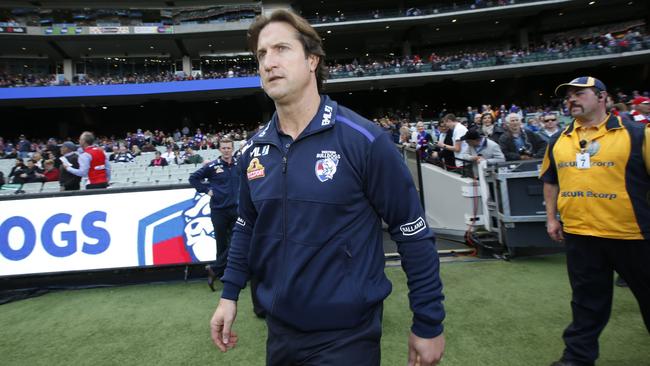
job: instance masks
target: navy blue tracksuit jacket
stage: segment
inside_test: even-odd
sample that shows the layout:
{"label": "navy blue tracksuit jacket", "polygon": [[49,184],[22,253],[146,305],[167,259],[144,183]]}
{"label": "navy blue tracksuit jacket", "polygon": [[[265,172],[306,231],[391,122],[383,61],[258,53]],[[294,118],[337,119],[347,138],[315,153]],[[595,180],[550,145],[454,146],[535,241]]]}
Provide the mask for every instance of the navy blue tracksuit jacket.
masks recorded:
{"label": "navy blue tracksuit jacket", "polygon": [[240,189],[239,214],[228,257],[228,266],[222,279],[224,283],[223,298],[236,300],[248,277],[253,274],[259,281],[257,292],[259,301],[269,315],[301,331],[322,331],[355,327],[363,321],[371,309],[385,299],[391,291],[391,284],[384,274],[384,257],[382,241],[382,218],[387,222],[392,239],[396,241],[408,279],[410,305],[414,314],[412,330],[419,337],[431,338],[442,333],[444,315],[442,285],[439,276],[439,263],[433,235],[427,224],[414,184],[406,165],[388,135],[371,122],[322,95],[319,111],[299,137],[288,146],[279,135],[277,115],[244,147],[239,165],[242,172]]}
{"label": "navy blue tracksuit jacket", "polygon": [[[239,184],[240,180],[239,163],[233,156],[231,165],[219,158],[205,165],[190,175],[189,182],[199,193],[206,193],[211,189],[213,193],[210,202],[211,209],[220,209],[229,208],[237,205]],[[208,184],[203,183],[204,178],[208,180]]]}

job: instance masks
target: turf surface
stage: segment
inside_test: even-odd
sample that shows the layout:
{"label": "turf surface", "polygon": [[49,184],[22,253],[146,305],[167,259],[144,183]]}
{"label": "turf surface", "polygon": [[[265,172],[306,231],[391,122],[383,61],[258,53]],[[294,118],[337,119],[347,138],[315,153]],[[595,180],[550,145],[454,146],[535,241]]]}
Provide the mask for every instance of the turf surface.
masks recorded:
{"label": "turf surface", "polygon": [[[217,296],[202,282],[142,285],[103,289],[65,291],[0,306],[0,365],[264,365],[266,324],[253,316],[248,288],[243,292],[239,304],[239,316],[235,326],[241,341],[235,350],[222,354],[210,342],[208,323],[217,302]],[[520,260],[511,262],[493,261],[444,263],[440,269],[445,286],[447,317],[445,322],[447,347],[442,365],[474,366],[500,365],[507,366],[547,365],[559,357],[563,348],[561,333],[570,320],[570,290],[562,255]],[[601,357],[597,365],[650,366],[650,336],[644,327],[637,304],[629,290],[616,288],[612,317],[601,338]],[[411,317],[408,305],[405,277],[399,266],[385,269],[394,286],[393,292],[385,303],[382,345],[382,365],[406,365],[406,343]]]}

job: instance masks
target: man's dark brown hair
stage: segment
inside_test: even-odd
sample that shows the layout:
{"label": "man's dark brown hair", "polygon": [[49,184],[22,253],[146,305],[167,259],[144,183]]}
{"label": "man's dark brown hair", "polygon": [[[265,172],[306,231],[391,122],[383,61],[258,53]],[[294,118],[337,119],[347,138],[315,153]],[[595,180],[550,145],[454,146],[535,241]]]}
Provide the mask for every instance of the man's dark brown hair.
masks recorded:
{"label": "man's dark brown hair", "polygon": [[258,16],[255,21],[249,28],[247,33],[248,45],[254,56],[257,57],[257,45],[260,32],[269,24],[273,22],[283,22],[288,24],[297,30],[297,38],[302,44],[306,56],[313,55],[318,56],[319,61],[315,71],[318,91],[321,92],[323,88],[323,81],[327,79],[328,71],[325,65],[325,52],[323,48],[321,37],[305,19],[287,10],[277,10],[267,17],[263,15]]}
{"label": "man's dark brown hair", "polygon": [[450,114],[446,114],[443,118],[443,121],[449,121],[456,122],[457,120],[456,116],[454,114],[448,113]]}

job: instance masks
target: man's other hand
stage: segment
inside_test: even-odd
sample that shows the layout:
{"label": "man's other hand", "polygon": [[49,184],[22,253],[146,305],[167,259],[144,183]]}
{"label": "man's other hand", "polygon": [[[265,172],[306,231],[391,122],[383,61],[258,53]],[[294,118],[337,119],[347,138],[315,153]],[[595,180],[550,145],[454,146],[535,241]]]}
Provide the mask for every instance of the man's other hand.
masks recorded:
{"label": "man's other hand", "polygon": [[235,347],[239,338],[236,333],[232,331],[232,326],[235,320],[237,311],[237,303],[234,301],[222,298],[210,322],[211,336],[214,343],[222,352],[224,352]]}
{"label": "man's other hand", "polygon": [[409,336],[408,345],[409,349],[408,362],[408,366],[433,366],[438,365],[442,358],[444,352],[445,344],[444,334],[440,334],[439,336],[432,338],[421,338],[412,333]]}

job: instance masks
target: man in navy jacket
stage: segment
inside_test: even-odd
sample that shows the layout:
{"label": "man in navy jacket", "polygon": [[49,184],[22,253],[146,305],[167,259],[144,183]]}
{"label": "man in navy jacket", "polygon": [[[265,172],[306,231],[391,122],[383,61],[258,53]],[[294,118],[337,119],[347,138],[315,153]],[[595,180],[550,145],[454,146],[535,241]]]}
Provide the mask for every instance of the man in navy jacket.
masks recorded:
{"label": "man in navy jacket", "polygon": [[427,225],[412,178],[389,136],[369,121],[319,93],[325,75],[324,54],[320,37],[305,20],[288,11],[278,10],[269,17],[260,17],[249,29],[249,45],[257,58],[263,89],[275,103],[276,112],[271,121],[249,141],[242,151],[239,213],[223,280],[224,288],[219,305],[211,321],[212,339],[223,352],[236,346],[238,338],[232,327],[236,317],[238,294],[251,274],[259,281],[257,296],[268,317],[267,365],[291,365],[296,364],[379,365],[382,304],[391,291],[391,284],[385,276],[381,225],[383,220],[388,224],[391,236],[396,242],[408,280],[410,305],[414,315],[409,340],[409,364],[436,365],[444,351],[442,289],[434,237]]}
{"label": "man in navy jacket", "polygon": [[[223,275],[226,265],[230,240],[237,216],[237,203],[239,195],[239,187],[240,177],[237,160],[233,158],[233,142],[223,138],[219,144],[221,156],[217,159],[205,165],[190,175],[189,182],[198,192],[208,194],[210,199],[211,220],[213,224],[217,248],[217,254],[216,261],[206,267],[208,274],[208,284],[214,292],[214,281]],[[208,185],[203,183],[204,178],[208,180]]]}

